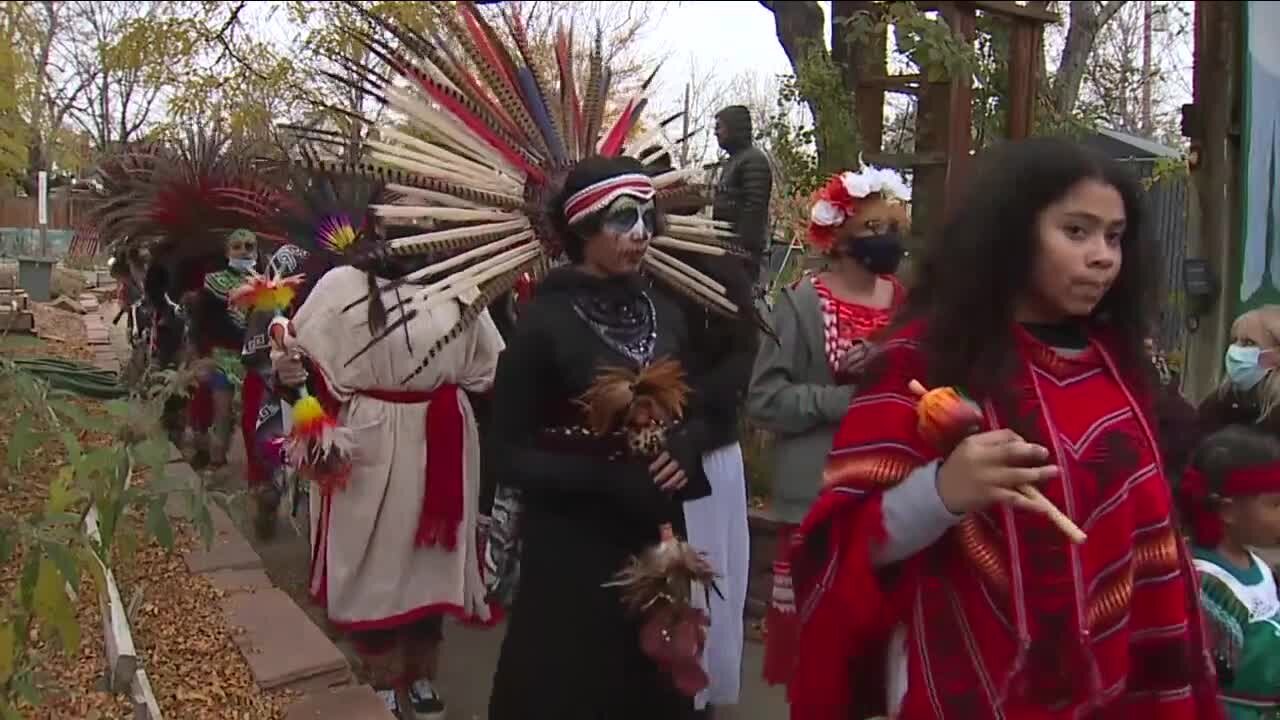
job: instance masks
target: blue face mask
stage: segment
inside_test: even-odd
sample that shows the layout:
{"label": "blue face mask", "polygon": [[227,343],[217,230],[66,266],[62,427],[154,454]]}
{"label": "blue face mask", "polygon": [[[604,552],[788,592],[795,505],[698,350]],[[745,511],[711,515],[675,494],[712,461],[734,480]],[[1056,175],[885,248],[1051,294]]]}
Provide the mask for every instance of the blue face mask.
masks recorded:
{"label": "blue face mask", "polygon": [[1237,390],[1246,391],[1252,390],[1265,376],[1268,371],[1260,366],[1261,349],[1255,346],[1248,346],[1233,344],[1227,350],[1224,362],[1227,374],[1233,385]]}
{"label": "blue face mask", "polygon": [[229,267],[245,272],[252,271],[256,265],[256,259],[249,257],[251,258],[232,258],[228,260]]}

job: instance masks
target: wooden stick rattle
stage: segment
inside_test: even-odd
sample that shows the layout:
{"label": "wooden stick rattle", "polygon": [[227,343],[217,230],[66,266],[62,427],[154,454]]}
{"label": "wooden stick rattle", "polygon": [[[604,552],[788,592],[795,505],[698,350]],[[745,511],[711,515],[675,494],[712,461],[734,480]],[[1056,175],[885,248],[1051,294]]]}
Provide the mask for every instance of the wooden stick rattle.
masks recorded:
{"label": "wooden stick rattle", "polygon": [[[937,447],[946,447],[949,441],[956,442],[973,432],[969,415],[974,414],[980,419],[982,414],[975,404],[966,398],[955,388],[945,387],[929,390],[917,380],[911,380],[907,388],[920,399],[917,404],[918,425],[922,436]],[[1022,495],[1033,503],[1075,544],[1082,544],[1087,536],[1076,524],[1033,485],[1027,484],[1014,488]]]}

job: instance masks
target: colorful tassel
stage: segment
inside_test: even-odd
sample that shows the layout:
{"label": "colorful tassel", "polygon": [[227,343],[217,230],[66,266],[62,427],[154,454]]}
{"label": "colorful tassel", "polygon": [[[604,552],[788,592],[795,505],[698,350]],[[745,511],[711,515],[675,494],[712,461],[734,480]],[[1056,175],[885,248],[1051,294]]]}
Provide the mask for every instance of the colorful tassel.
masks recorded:
{"label": "colorful tassel", "polygon": [[322,246],[332,252],[338,254],[344,253],[354,245],[358,237],[359,233],[349,217],[344,214],[329,217],[322,221],[317,231],[317,239]]}
{"label": "colorful tassel", "polygon": [[[300,398],[293,408],[290,434],[283,444],[285,461],[302,476],[314,482],[325,494],[345,489],[350,473],[354,441],[349,430],[343,427],[328,413],[319,400],[303,386],[299,390]],[[288,302],[281,302],[287,297],[281,288],[268,287],[252,291],[236,290],[243,297],[248,297],[256,291],[263,300],[277,303],[272,309],[278,317],[282,317],[292,301],[292,290],[287,294]],[[268,327],[271,340],[277,348],[284,348],[283,336],[286,331],[286,324],[274,322]],[[271,281],[255,278],[247,284],[270,285]],[[301,276],[283,279],[289,281]]]}
{"label": "colorful tassel", "polygon": [[264,275],[254,275],[246,283],[228,293],[228,301],[233,305],[246,311],[283,313],[292,305],[298,290],[306,280],[302,274],[276,279],[271,279]]}

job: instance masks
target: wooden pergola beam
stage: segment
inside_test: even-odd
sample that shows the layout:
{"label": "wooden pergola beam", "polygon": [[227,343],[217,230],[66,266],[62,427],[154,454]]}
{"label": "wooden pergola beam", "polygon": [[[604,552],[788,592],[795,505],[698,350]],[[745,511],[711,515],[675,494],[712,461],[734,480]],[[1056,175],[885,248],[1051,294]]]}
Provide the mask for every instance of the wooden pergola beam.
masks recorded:
{"label": "wooden pergola beam", "polygon": [[1059,15],[1049,11],[1017,4],[1013,2],[996,0],[955,0],[953,1],[916,2],[917,7],[923,11],[936,11],[940,12],[948,5],[968,6],[974,9],[1012,21],[1029,22],[1039,24],[1055,24],[1061,20]]}
{"label": "wooden pergola beam", "polygon": [[1009,1],[988,1],[974,0],[969,3],[988,14],[998,15],[1012,20],[1025,21],[1040,24],[1056,24],[1060,19],[1059,15],[1049,11],[1022,5]]}

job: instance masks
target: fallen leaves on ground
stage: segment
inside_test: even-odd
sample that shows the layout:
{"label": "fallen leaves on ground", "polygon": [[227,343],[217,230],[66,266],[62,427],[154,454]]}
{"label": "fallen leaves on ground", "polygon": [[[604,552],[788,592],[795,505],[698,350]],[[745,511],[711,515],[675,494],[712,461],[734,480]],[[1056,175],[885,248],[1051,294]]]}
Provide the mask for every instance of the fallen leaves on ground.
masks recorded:
{"label": "fallen leaves on ground", "polygon": [[27,309],[34,315],[35,329],[39,338],[16,332],[9,333],[1,346],[4,355],[10,357],[53,357],[81,361],[91,361],[93,356],[84,327],[83,316],[54,307],[47,304],[31,302]]}
{"label": "fallen leaves on ground", "polygon": [[49,355],[77,360],[92,361],[93,354],[90,348],[84,325],[83,317],[78,314],[40,303],[32,303],[30,309],[34,316],[37,334],[49,345]]}
{"label": "fallen leaves on ground", "polygon": [[[189,574],[180,551],[198,542],[190,528],[178,525],[176,551],[168,552],[153,542],[143,543],[133,554],[117,559],[113,571],[126,606],[140,589],[142,599],[130,624],[137,653],[165,717],[174,720],[273,720],[283,717],[285,707],[297,701],[297,694],[285,692],[263,693],[255,684],[249,669],[233,641],[233,630],[221,614],[221,593],[202,577]],[[106,662],[98,597],[90,576],[82,577],[77,609],[82,639],[74,658],[57,651],[56,642],[38,642],[43,700],[39,708],[24,707],[20,711],[27,720],[121,720],[134,717],[131,700],[102,691]],[[0,413],[0,516],[27,516],[43,507],[50,481],[67,458],[61,441],[54,438],[26,455],[20,475],[3,463],[8,438],[12,436],[14,417]],[[0,592],[6,596],[16,584],[22,557],[0,566]],[[109,436],[81,432],[80,441],[85,449],[111,442]],[[31,355],[69,356],[52,343],[42,343]],[[105,412],[96,401],[72,400],[89,415]],[[141,538],[143,518],[127,517],[131,529]]]}
{"label": "fallen leaves on ground", "polygon": [[[82,720],[93,717],[109,720],[132,717],[132,704],[127,697],[117,697],[100,690],[106,664],[100,607],[92,579],[87,574],[82,577],[77,605],[77,617],[81,630],[81,640],[78,652],[73,658],[63,654],[56,641],[38,640],[34,649],[40,659],[42,703],[38,708],[25,707],[20,710],[28,720]],[[24,457],[21,473],[16,473],[3,461],[15,418],[0,412],[0,500],[0,517],[29,516],[42,510],[48,494],[49,483],[66,460],[66,451],[60,439],[54,438],[35,448]],[[8,563],[0,566],[0,591],[7,595],[16,584],[25,556],[19,553]],[[108,436],[97,433],[81,432],[78,437],[83,447],[99,446],[111,441]],[[93,401],[76,399],[71,401],[87,414],[104,414],[101,406]],[[46,347],[41,355],[57,355]]]}
{"label": "fallen leaves on ground", "polygon": [[[232,719],[267,720],[282,717],[285,708],[299,696],[284,692],[264,693],[255,684],[250,671],[233,641],[234,632],[221,611],[222,594],[206,578],[189,573],[180,552],[169,553],[153,544],[139,550],[132,564],[120,571],[118,579],[127,598],[138,589],[144,597],[133,624],[134,640],[162,711],[166,716],[194,720]],[[179,548],[191,548],[198,541],[187,528],[181,528]]]}

